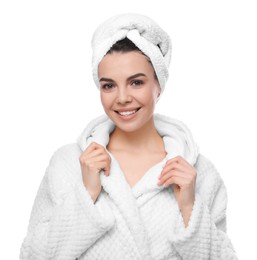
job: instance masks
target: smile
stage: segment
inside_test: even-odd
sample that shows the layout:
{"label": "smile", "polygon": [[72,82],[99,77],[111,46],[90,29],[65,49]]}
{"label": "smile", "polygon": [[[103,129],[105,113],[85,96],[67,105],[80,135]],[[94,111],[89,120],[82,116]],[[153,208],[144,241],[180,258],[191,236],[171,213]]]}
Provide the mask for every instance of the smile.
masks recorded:
{"label": "smile", "polygon": [[125,116],[126,117],[136,113],[140,108],[137,108],[137,109],[125,111],[114,111],[117,113],[122,116]]}

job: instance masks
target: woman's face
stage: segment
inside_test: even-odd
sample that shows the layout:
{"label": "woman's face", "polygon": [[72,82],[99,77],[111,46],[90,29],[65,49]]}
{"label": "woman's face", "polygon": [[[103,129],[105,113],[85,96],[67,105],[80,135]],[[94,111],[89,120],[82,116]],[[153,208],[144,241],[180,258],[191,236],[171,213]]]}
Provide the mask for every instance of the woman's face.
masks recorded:
{"label": "woman's face", "polygon": [[114,52],[105,56],[100,63],[98,69],[98,74],[101,87],[100,89],[101,101],[104,109],[106,113],[116,126],[122,130],[128,132],[133,132],[147,125],[152,120],[155,106],[160,90],[159,84],[154,75],[154,70],[152,66],[145,56],[141,53],[136,51],[132,51],[127,53]]}

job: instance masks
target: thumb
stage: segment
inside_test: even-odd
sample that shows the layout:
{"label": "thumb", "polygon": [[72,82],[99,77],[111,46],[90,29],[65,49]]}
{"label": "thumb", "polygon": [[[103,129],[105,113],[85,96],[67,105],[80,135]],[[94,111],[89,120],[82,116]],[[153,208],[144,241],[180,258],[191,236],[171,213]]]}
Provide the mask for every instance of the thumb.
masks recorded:
{"label": "thumb", "polygon": [[109,168],[105,168],[104,171],[105,176],[109,176],[110,174],[110,168],[108,167]]}

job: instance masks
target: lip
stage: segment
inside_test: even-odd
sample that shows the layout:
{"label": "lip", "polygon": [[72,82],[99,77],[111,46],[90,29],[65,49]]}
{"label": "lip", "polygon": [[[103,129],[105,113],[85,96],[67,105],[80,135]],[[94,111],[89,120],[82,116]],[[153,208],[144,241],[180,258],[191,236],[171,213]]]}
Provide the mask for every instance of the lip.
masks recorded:
{"label": "lip", "polygon": [[130,108],[124,108],[118,109],[114,109],[115,112],[126,112],[136,110],[138,110],[142,107],[132,107]]}
{"label": "lip", "polygon": [[[141,108],[141,107],[137,108],[130,108],[115,110],[114,111],[117,115],[118,117],[124,121],[127,121],[132,119],[137,116],[138,112]],[[121,115],[117,112],[124,112],[131,111],[133,110],[137,110],[136,112],[130,115],[126,116]]]}

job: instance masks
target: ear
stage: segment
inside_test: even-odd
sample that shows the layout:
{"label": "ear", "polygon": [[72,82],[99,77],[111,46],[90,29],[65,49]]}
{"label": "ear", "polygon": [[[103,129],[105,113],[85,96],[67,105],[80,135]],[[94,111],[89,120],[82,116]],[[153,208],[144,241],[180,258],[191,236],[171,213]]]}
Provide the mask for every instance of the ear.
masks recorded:
{"label": "ear", "polygon": [[157,97],[159,97],[161,93],[161,89],[159,84],[158,82],[157,88],[158,89],[156,89],[158,94]]}
{"label": "ear", "polygon": [[159,82],[157,86],[156,84],[156,104],[158,102],[160,97],[161,91],[161,89],[159,84]]}

